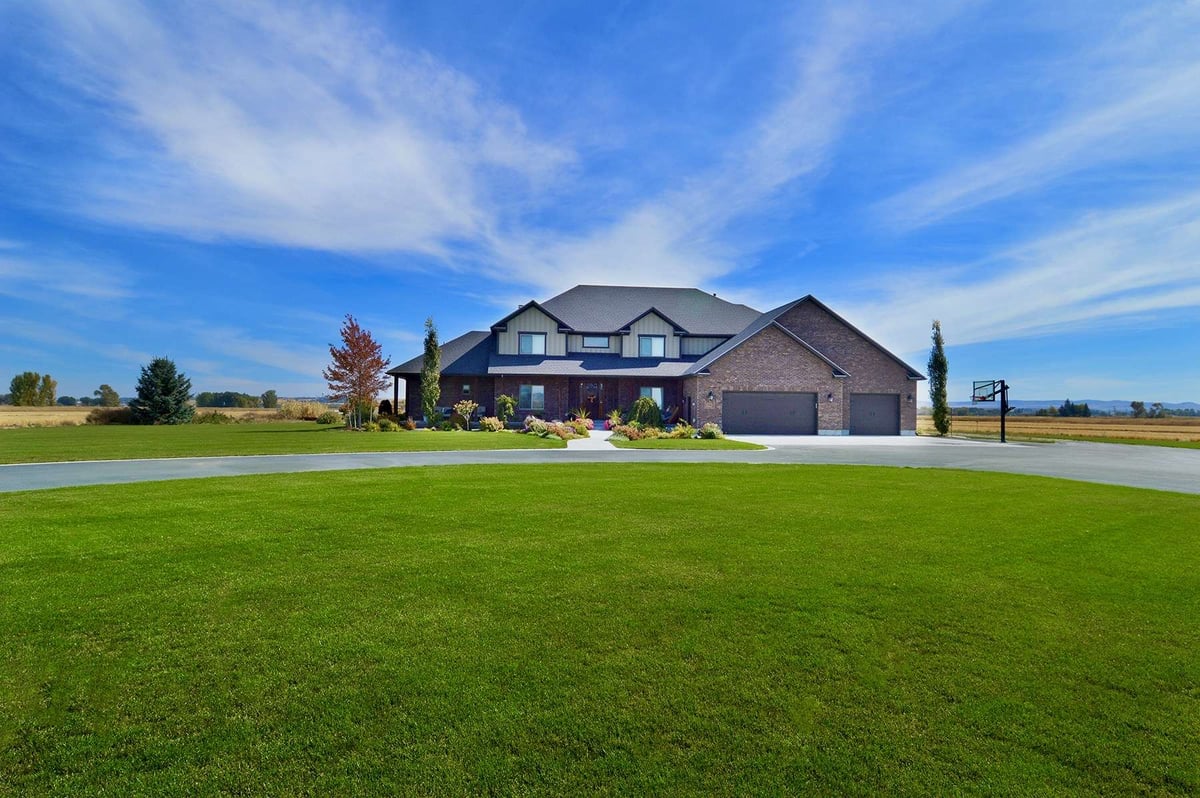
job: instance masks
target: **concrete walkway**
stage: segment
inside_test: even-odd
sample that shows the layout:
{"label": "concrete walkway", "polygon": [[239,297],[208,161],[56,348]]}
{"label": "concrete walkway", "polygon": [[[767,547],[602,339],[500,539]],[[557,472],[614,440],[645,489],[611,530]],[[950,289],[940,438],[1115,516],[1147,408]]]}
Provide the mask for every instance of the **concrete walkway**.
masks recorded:
{"label": "concrete walkway", "polygon": [[678,451],[617,449],[598,436],[586,446],[554,450],[533,450],[277,455],[0,465],[0,493],[80,485],[123,483],[203,477],[375,468],[477,464],[519,464],[651,462],[678,463],[713,462],[757,464],[850,464],[1008,472],[1200,494],[1200,449],[1082,443],[1010,444],[935,438],[836,438],[738,437],[773,447],[755,451]]}

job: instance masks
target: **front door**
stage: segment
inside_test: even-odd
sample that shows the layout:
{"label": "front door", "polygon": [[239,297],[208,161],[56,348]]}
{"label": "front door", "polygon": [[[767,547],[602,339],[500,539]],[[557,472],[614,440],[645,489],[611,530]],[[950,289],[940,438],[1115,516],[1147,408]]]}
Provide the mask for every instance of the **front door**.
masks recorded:
{"label": "front door", "polygon": [[595,420],[603,419],[605,413],[604,396],[604,384],[600,382],[585,382],[580,384],[579,407],[587,411],[589,417]]}

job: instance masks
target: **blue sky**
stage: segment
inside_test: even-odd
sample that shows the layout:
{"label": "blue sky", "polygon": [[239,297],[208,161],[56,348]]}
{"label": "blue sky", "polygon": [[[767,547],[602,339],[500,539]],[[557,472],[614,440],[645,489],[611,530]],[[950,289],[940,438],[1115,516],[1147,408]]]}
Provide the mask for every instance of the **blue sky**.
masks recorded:
{"label": "blue sky", "polygon": [[1200,399],[1200,6],[1199,2],[609,3],[153,3],[63,1],[4,4],[0,22],[0,377],[31,369],[56,376],[60,394],[87,395],[103,382],[131,394],[141,363],[168,354],[200,389],[320,395],[328,346],[347,312],[373,331],[395,363],[419,353],[423,319],[432,313],[444,338],[487,326],[519,304],[582,283],[695,285],[764,310],[811,292],[920,369],[926,364],[930,320],[941,319],[949,346],[952,399],[967,399],[972,379],[1005,377],[1017,398]]}

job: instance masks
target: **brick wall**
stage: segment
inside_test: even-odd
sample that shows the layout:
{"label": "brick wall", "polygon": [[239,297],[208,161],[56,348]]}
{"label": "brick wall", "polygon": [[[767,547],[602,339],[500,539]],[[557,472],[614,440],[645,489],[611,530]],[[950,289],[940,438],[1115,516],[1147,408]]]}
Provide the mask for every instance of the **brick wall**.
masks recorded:
{"label": "brick wall", "polygon": [[778,319],[779,323],[813,346],[849,373],[850,377],[839,381],[844,386],[841,394],[835,393],[835,403],[839,404],[838,417],[847,421],[841,428],[848,428],[850,393],[887,393],[900,395],[901,431],[916,431],[916,393],[922,383],[908,379],[906,369],[882,351],[821,308],[810,302],[804,302],[790,310]]}
{"label": "brick wall", "polygon": [[[815,392],[818,396],[818,430],[843,430],[843,384],[846,380],[832,377],[832,368],[778,328],[768,327],[710,366],[710,374],[686,379],[682,392],[693,397],[694,416],[698,425],[711,422],[722,425],[723,391],[794,391]],[[714,395],[713,401],[706,398],[710,390]],[[833,394],[833,401],[828,401],[829,394]]]}

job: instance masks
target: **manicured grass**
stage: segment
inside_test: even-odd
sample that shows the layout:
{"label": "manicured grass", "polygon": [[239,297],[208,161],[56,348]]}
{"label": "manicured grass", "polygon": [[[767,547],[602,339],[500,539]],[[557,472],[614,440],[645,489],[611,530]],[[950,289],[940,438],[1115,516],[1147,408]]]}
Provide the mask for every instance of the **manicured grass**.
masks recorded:
{"label": "manicured grass", "polygon": [[[598,464],[356,471],[107,486],[6,495],[0,519],[0,794],[452,794],[477,793],[834,794],[1186,794],[1200,787],[1200,497],[996,474],[856,467]],[[507,501],[511,485],[536,486]]]}
{"label": "manicured grass", "polygon": [[767,447],[751,443],[726,439],[678,439],[663,438],[659,439],[644,439],[636,441],[622,440],[609,440],[617,448],[631,449],[699,450],[761,450]]}
{"label": "manicured grass", "polygon": [[312,422],[275,422],[231,425],[193,424],[173,426],[92,426],[0,429],[0,462],[9,463],[232,455],[391,451],[434,451],[539,448],[561,448],[566,445],[561,440],[511,433],[409,431],[369,433],[347,431],[340,427],[318,425]]}

